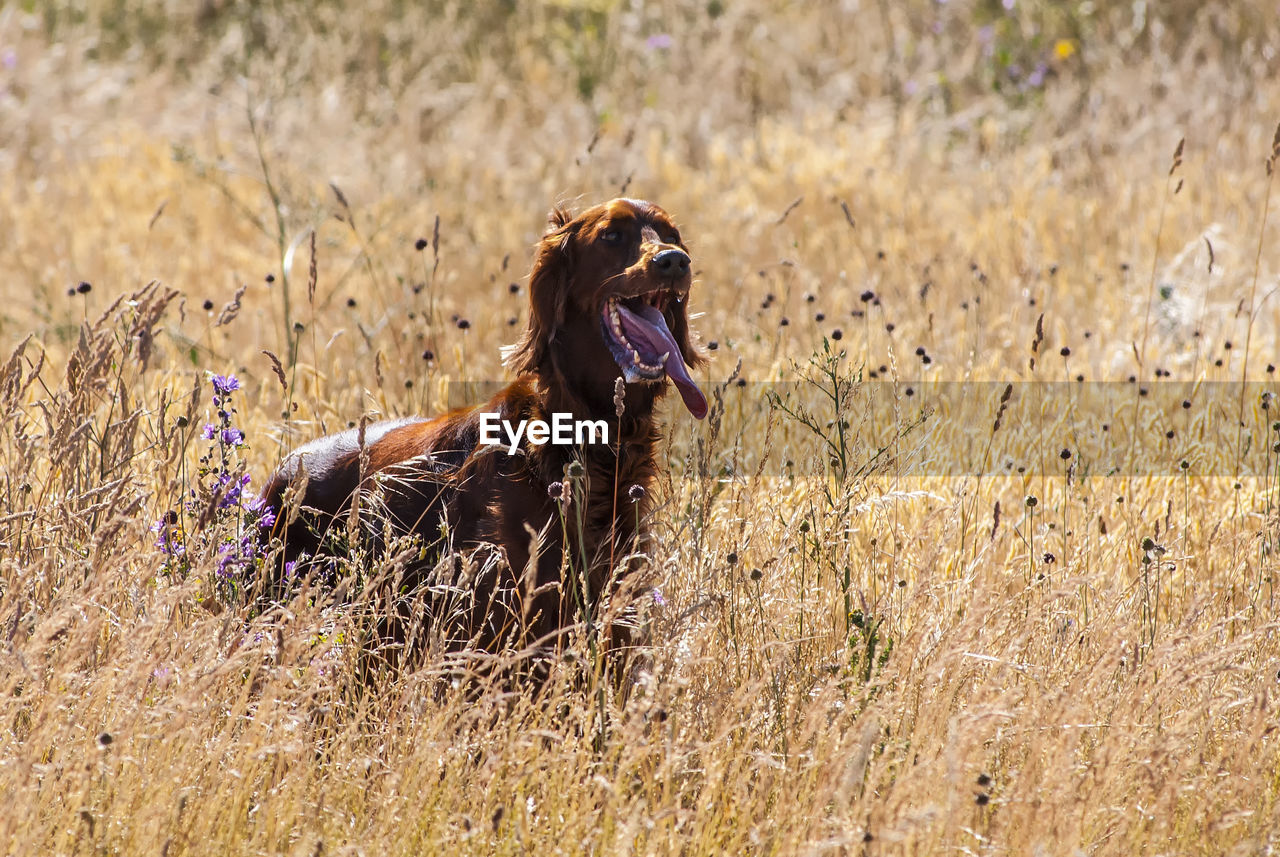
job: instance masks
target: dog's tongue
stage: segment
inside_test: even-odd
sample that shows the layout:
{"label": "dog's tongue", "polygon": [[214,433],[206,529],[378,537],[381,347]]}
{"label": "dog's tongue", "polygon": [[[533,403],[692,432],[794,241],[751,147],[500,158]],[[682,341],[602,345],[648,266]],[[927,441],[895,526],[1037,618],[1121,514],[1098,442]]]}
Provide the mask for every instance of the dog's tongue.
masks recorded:
{"label": "dog's tongue", "polygon": [[687,408],[699,420],[706,416],[708,408],[707,400],[689,374],[682,358],[682,353],[666,323],[664,316],[657,308],[644,303],[637,313],[622,305],[618,307],[629,337],[635,343],[652,350],[652,354],[644,355],[646,362],[654,362],[664,353],[670,352],[663,368],[676,385]]}

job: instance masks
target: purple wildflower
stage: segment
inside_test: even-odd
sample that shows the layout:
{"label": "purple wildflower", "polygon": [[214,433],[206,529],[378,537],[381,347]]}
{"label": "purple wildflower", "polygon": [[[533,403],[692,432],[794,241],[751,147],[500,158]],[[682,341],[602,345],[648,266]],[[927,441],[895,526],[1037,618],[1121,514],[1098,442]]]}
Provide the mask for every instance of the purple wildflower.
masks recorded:
{"label": "purple wildflower", "polygon": [[256,497],[246,505],[246,509],[257,516],[256,524],[260,528],[266,529],[272,527],[278,518],[275,509],[262,497]]}
{"label": "purple wildflower", "polygon": [[213,375],[211,380],[216,392],[223,395],[229,394],[233,391],[240,389],[240,381],[233,375]]}
{"label": "purple wildflower", "polygon": [[165,517],[158,520],[150,527],[150,531],[157,534],[154,546],[167,556],[181,556],[185,550],[182,541],[174,539],[174,520],[169,519],[174,513],[168,513]]}
{"label": "purple wildflower", "polygon": [[243,444],[244,440],[243,432],[237,428],[233,427],[225,427],[221,433],[221,442],[228,445],[235,446],[239,446]]}
{"label": "purple wildflower", "polygon": [[232,579],[236,574],[252,564],[256,556],[256,545],[255,536],[247,534],[238,540],[232,538],[218,546],[219,557],[217,575],[224,580]]}
{"label": "purple wildflower", "polygon": [[216,432],[216,426],[210,423],[206,423],[202,429],[201,435],[203,439],[208,440],[214,439]]}
{"label": "purple wildflower", "polygon": [[666,605],[666,600],[660,588],[654,587],[652,591],[652,595],[653,601],[656,606],[662,607]]}
{"label": "purple wildflower", "polygon": [[235,542],[230,541],[219,545],[218,550],[219,556],[216,573],[219,578],[226,579],[230,579],[234,573],[233,567],[236,563],[238,558],[234,555]]}
{"label": "purple wildflower", "polygon": [[663,50],[671,48],[673,44],[673,39],[671,35],[666,33],[662,33],[649,36],[646,41],[646,46],[651,50]]}
{"label": "purple wildflower", "polygon": [[244,489],[251,480],[251,475],[243,474],[239,479],[233,480],[230,474],[223,474],[218,477],[216,491],[220,493],[226,489],[218,503],[218,508],[223,509],[230,508],[239,504]]}

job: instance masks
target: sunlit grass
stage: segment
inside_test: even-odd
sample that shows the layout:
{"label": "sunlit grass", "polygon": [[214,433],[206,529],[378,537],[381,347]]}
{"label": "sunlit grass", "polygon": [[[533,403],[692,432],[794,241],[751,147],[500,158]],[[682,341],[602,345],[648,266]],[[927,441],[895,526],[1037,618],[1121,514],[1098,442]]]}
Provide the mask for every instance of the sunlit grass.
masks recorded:
{"label": "sunlit grass", "polygon": [[[1276,846],[1276,684],[1277,405],[1265,400],[1280,354],[1275,211],[1263,216],[1280,95],[1274,72],[1280,29],[1268,3],[1072,4],[949,1],[898,4],[616,3],[364,5],[207,3],[189,10],[130,3],[0,5],[0,476],[0,853],[445,853],[1259,853]],[[704,424],[674,406],[650,568],[651,665],[626,698],[599,699],[581,680],[585,643],[541,693],[449,682],[444,662],[367,682],[359,656],[373,592],[338,603],[302,592],[283,611],[257,615],[218,587],[218,545],[233,529],[213,512],[185,570],[167,564],[151,526],[171,511],[196,527],[202,425],[216,422],[207,373],[238,376],[239,455],[258,486],[290,445],[369,417],[439,411],[464,383],[502,380],[498,351],[525,324],[529,254],[552,204],[585,205],[624,191],[665,206],[687,236],[697,273],[691,308],[714,360],[699,380],[718,407]],[[843,460],[821,445],[840,430],[820,389],[824,337],[845,390]]]}

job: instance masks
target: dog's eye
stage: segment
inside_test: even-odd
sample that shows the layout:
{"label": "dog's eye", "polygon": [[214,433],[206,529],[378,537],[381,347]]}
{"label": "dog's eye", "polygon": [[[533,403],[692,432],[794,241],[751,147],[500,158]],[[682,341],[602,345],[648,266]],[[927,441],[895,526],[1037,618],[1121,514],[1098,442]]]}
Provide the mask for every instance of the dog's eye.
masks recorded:
{"label": "dog's eye", "polygon": [[621,240],[621,231],[616,229],[609,229],[600,234],[600,240],[606,243],[616,243]]}

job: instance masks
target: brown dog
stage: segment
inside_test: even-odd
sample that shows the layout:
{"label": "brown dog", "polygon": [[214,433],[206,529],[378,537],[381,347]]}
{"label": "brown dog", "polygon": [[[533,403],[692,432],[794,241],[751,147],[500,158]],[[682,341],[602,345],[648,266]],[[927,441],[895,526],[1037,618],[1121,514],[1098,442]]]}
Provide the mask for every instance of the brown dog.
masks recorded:
{"label": "brown dog", "polygon": [[[617,564],[637,549],[656,471],[655,448],[660,436],[653,409],[672,379],[693,416],[704,418],[708,404],[687,370],[706,361],[687,322],[687,300],[691,287],[690,257],[673,222],[661,208],[641,200],[615,199],[572,218],[558,209],[538,248],[529,283],[531,307],[528,329],[505,356],[517,379],[485,404],[426,420],[413,418],[375,424],[315,440],[290,454],[262,492],[267,504],[281,510],[291,483],[301,498],[301,513],[279,515],[273,535],[283,541],[283,563],[333,551],[331,534],[344,532],[353,500],[358,501],[364,541],[388,533],[422,537],[422,569],[401,582],[402,590],[421,585],[442,554],[491,544],[501,550],[466,582],[469,607],[454,612],[455,640],[489,650],[502,645],[554,644],[576,621],[595,622],[603,599],[614,591]],[[513,455],[508,433],[492,446],[495,417],[515,427],[521,421],[564,419],[608,424],[608,443],[536,444],[523,435]],[[626,630],[613,629],[613,644],[625,644]],[[457,594],[457,580],[444,587]]]}

